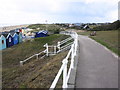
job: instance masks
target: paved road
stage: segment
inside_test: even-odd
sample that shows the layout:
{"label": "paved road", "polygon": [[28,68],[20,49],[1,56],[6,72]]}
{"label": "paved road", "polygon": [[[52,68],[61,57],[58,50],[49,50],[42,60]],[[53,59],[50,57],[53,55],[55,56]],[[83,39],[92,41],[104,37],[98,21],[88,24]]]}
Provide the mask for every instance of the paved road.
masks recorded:
{"label": "paved road", "polygon": [[77,70],[76,81],[76,88],[118,88],[118,58],[115,57],[110,51],[106,49],[101,45],[95,42],[94,40],[90,39],[86,36],[79,36],[80,51],[79,56],[78,66]]}

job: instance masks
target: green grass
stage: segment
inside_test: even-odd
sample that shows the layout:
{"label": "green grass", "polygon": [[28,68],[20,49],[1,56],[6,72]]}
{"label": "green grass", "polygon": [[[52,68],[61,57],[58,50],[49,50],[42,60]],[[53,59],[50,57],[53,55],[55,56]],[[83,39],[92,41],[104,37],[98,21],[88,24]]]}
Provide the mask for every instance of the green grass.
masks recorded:
{"label": "green grass", "polygon": [[51,44],[57,44],[57,41],[60,41],[68,37],[68,36],[56,34],[54,35],[53,35],[46,37],[36,38],[32,40],[26,41],[28,42],[21,43],[12,47],[6,49],[2,51],[2,55],[4,63],[3,62],[3,66],[7,66],[8,68],[7,63],[12,63],[13,61],[17,63],[14,64],[18,64],[20,60],[23,60],[32,55],[38,53],[44,49],[46,48],[43,48],[43,45],[47,43],[50,45]]}
{"label": "green grass", "polygon": [[64,58],[67,53],[68,52],[61,53],[55,56],[47,57],[44,59],[39,60],[33,59],[32,58],[29,62],[25,63],[23,67],[20,67],[19,61],[23,60],[36,53],[38,53],[43,50],[44,50],[43,45],[46,43],[51,44],[49,45],[57,44],[57,42],[67,38],[70,36],[56,34],[46,37],[37,38],[35,39],[30,41],[30,40],[19,44],[12,47],[6,49],[2,51],[2,84],[4,88],[38,88],[42,88],[44,87],[49,88],[50,84],[51,86],[52,81],[54,78],[59,69],[61,64],[61,60]]}
{"label": "green grass", "polygon": [[[29,25],[28,28],[34,29],[32,32],[43,30],[47,30],[52,33],[56,34],[60,32],[58,31],[61,31],[61,26],[53,24],[31,24],[33,25]],[[39,28],[38,30],[36,29]]]}
{"label": "green grass", "polygon": [[89,36],[89,35],[91,31],[80,33],[77,34],[86,35],[98,42],[105,46],[109,49],[115,53],[120,56],[120,50],[119,52],[118,47],[120,47],[119,45],[120,45],[119,43],[118,45],[118,30],[114,30],[110,31],[97,31],[96,34],[98,35],[94,36]]}
{"label": "green grass", "polygon": [[82,35],[89,36],[92,31],[85,31],[81,32],[76,32],[80,35]]}

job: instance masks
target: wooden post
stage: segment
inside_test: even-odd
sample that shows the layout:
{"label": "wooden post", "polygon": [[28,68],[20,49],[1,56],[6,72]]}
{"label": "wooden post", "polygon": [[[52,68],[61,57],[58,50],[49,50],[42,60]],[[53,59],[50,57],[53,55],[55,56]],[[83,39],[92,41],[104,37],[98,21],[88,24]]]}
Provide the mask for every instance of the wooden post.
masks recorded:
{"label": "wooden post", "polygon": [[71,68],[74,68],[74,44],[72,45],[71,58]]}
{"label": "wooden post", "polygon": [[67,76],[67,65],[68,61],[69,60],[65,59],[61,62],[64,64],[63,75],[63,86],[61,87],[66,88],[67,88],[67,80],[66,82]]}
{"label": "wooden post", "polygon": [[60,43],[59,41],[57,46],[59,50],[57,51],[60,51]]}
{"label": "wooden post", "polygon": [[54,46],[54,54],[56,54],[56,46]]}
{"label": "wooden post", "polygon": [[46,56],[49,56],[49,50],[48,52],[49,47],[48,49],[48,44],[46,42]]}
{"label": "wooden post", "polygon": [[38,59],[38,54],[36,54],[36,59]]}
{"label": "wooden post", "polygon": [[20,66],[23,66],[23,61],[20,61]]}

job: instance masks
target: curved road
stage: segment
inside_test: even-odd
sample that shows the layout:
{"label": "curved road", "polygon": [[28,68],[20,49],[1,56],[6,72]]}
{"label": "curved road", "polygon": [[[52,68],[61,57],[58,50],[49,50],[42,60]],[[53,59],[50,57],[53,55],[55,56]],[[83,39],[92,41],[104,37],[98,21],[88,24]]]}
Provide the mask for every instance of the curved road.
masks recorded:
{"label": "curved road", "polygon": [[80,48],[78,64],[76,78],[76,88],[118,88],[118,57],[115,56],[117,55],[115,55],[110,51],[103,46],[99,44],[93,40],[87,37],[88,36],[83,36],[79,35],[79,40]]}

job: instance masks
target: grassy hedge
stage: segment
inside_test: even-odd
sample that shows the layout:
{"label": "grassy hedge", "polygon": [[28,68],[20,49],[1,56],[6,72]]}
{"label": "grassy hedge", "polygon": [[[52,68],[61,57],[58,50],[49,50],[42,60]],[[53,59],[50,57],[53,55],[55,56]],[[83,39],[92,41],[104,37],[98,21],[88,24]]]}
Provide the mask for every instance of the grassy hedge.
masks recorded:
{"label": "grassy hedge", "polygon": [[120,31],[120,21],[118,20],[112,23],[107,25],[103,25],[95,27],[92,29],[90,30],[98,31],[102,31],[111,30],[115,30],[119,29]]}
{"label": "grassy hedge", "polygon": [[[59,33],[61,29],[59,28],[62,28],[58,25],[52,24],[31,24],[33,25],[29,25],[28,28],[34,29],[36,31],[43,30],[47,30],[52,33],[57,34]],[[39,29],[38,30],[38,28],[39,28]]]}

